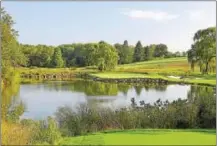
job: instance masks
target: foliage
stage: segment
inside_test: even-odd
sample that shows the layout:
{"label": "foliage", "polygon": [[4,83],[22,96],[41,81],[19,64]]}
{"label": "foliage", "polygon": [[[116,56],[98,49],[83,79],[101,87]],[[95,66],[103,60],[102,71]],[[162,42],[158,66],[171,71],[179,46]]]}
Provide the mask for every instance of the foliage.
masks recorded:
{"label": "foliage", "polygon": [[199,64],[200,70],[203,74],[208,74],[208,72],[214,70],[210,68],[210,64],[212,61],[216,56],[216,28],[214,27],[210,27],[202,30],[198,30],[195,34],[193,40],[194,38],[194,43],[193,43],[191,48],[188,52],[188,60],[191,65],[192,70],[194,70],[194,67],[197,62],[198,66]]}
{"label": "foliage", "polygon": [[104,58],[98,58],[97,62],[98,70],[101,71],[105,70],[105,62]]}
{"label": "foliage", "polygon": [[56,48],[55,47],[54,53],[52,59],[52,63],[51,63],[53,67],[58,68],[60,68],[64,66],[64,62],[62,58],[62,54],[60,49]]}
{"label": "foliage", "polygon": [[22,52],[20,51],[20,47],[17,41],[17,38],[18,32],[13,29],[14,22],[12,18],[4,9],[5,8],[1,8],[1,14],[2,20],[0,24],[1,24],[2,33],[1,48],[1,56],[2,62],[1,60],[2,70],[3,76],[7,70],[8,67],[12,66],[16,66],[25,65],[26,63],[26,58]]}
{"label": "foliage", "polygon": [[143,60],[143,51],[144,53],[142,45],[140,41],[138,41],[134,50],[134,62],[138,62]]}
{"label": "foliage", "polygon": [[119,60],[118,59],[118,64],[127,64],[132,62],[133,60],[133,49],[129,47],[128,42],[126,39],[123,44],[124,45],[118,44],[116,44],[114,45],[118,52]]}
{"label": "foliage", "polygon": [[144,60],[152,60],[153,59],[156,46],[157,45],[151,44],[153,45],[147,46],[144,48],[146,50],[144,52],[145,56]]}
{"label": "foliage", "polygon": [[102,67],[103,65],[102,70],[111,70],[115,68],[117,64],[118,60],[118,55],[116,49],[112,46],[106,43],[102,42],[101,43],[100,41],[99,46],[96,51],[95,58],[102,58],[104,59],[104,61],[101,59],[99,64],[101,68],[101,65]]}
{"label": "foliage", "polygon": [[54,47],[50,46],[42,45],[33,46],[35,45],[29,45],[21,44],[21,49],[22,51],[28,59],[28,62],[26,66],[29,67],[35,66],[40,67],[51,67],[51,60],[54,53]]}
{"label": "foliage", "polygon": [[23,126],[19,124],[15,123],[9,123],[5,121],[2,120],[1,123],[1,135],[2,135],[1,139],[1,143],[4,145],[25,145],[30,144],[29,141],[30,143],[32,131],[27,126]]}
{"label": "foliage", "polygon": [[156,46],[154,52],[154,57],[162,57],[166,56],[167,52],[167,46],[164,44],[159,44],[157,45]]}
{"label": "foliage", "polygon": [[13,68],[8,67],[6,71],[6,74],[4,74],[4,79],[2,83],[1,94],[2,99],[1,106],[1,124],[2,144],[5,145],[24,145],[29,144],[29,143],[31,139],[31,134],[32,132],[30,128],[26,126],[23,126],[19,124],[19,118],[23,113],[25,108],[22,102],[18,102],[17,98],[17,94],[19,91],[19,73],[15,72]]}
{"label": "foliage", "polygon": [[46,144],[54,145],[58,143],[61,138],[61,134],[57,126],[56,120],[48,116],[47,120],[42,120],[36,121],[29,119],[25,119],[21,120],[20,124],[27,127],[32,130],[31,138],[30,143],[31,144]]}

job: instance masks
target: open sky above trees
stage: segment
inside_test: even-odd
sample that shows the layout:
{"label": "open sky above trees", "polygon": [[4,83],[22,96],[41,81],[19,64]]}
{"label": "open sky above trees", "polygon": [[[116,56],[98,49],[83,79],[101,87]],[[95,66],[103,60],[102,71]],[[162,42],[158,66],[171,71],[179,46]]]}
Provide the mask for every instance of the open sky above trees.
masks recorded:
{"label": "open sky above trees", "polygon": [[193,43],[193,37],[195,32],[200,29],[204,29],[208,27],[215,26],[216,21],[215,2],[84,2],[15,2],[3,2],[2,5],[14,19],[16,23],[13,27],[19,31],[19,35],[18,40],[20,43],[36,45],[38,44],[51,45],[56,45],[83,42],[81,43],[94,42],[98,42],[102,40],[112,44],[119,43],[123,43],[124,40],[128,40],[129,45],[136,45],[139,39],[143,45],[158,44],[162,43],[167,45],[169,50],[173,52],[178,51],[186,51],[191,48],[191,44]]}

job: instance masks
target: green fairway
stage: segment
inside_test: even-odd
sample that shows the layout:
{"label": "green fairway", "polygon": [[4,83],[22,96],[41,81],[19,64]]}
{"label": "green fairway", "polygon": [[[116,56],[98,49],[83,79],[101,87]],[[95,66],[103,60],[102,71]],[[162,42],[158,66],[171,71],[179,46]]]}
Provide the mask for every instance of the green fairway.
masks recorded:
{"label": "green fairway", "polygon": [[177,76],[184,75],[193,75],[193,76],[197,75],[201,75],[200,71],[198,66],[195,66],[194,72],[192,71],[191,70],[190,65],[185,57],[181,57],[179,58],[170,58],[158,59],[147,61],[133,63],[129,64],[119,65],[116,67],[115,71],[119,72],[142,73],[147,73],[151,74],[153,73],[157,74],[170,75],[179,75]]}
{"label": "green fairway", "polygon": [[[118,65],[114,71],[110,72],[98,72],[91,74],[94,76],[101,78],[151,78],[155,78],[167,80],[169,81],[186,83],[203,84],[216,85],[216,74],[214,73],[210,73],[206,75],[202,75],[199,71],[199,67],[195,67],[195,71],[194,72],[190,70],[190,67],[186,57],[182,57],[178,58],[158,59],[147,61],[121,65]],[[184,79],[178,79],[182,76],[186,76],[185,77]],[[178,78],[169,77],[171,76],[175,76]]]}
{"label": "green fairway", "polygon": [[192,130],[126,130],[122,131],[116,131],[104,133],[98,133],[85,136],[83,136],[64,138],[60,143],[60,145],[114,145],[215,145],[216,143],[216,135],[215,130],[196,131]]}
{"label": "green fairway", "polygon": [[169,77],[169,76],[157,74],[148,74],[136,73],[118,72],[106,72],[102,73],[92,73],[91,75],[95,76],[95,77],[111,79],[118,78],[118,79],[133,78],[151,78],[155,79],[155,78],[159,79],[163,79],[169,81],[171,81],[179,83],[179,82],[186,83],[203,84],[212,85],[216,85],[215,75],[199,76],[190,76],[183,79]]}

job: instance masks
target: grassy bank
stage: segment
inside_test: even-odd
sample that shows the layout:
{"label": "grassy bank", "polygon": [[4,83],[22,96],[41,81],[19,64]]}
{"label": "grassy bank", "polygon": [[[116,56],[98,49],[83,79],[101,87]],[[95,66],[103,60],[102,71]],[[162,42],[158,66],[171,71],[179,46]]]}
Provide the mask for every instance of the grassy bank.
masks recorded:
{"label": "grassy bank", "polygon": [[[121,72],[141,73],[151,73],[176,75],[184,75],[190,71],[190,65],[189,65],[186,57],[181,57],[177,58],[172,58],[160,59],[148,61],[133,63],[129,64],[119,65],[116,69],[116,71]],[[190,73],[192,74],[200,74],[199,69],[196,65],[195,67],[195,71],[193,72]]]}
{"label": "grassy bank", "polygon": [[90,67],[76,68],[23,68],[19,67],[21,68],[16,68],[17,71],[21,74],[52,74],[67,73],[71,73],[86,72],[96,72],[96,70]]}
{"label": "grassy bank", "polygon": [[[145,78],[162,79],[173,82],[182,83],[199,84],[212,85],[216,85],[216,73],[210,73],[207,75],[203,75],[199,72],[199,68],[197,67],[196,66],[194,72],[191,71],[187,60],[186,57],[178,57],[180,58],[159,59],[148,61],[134,63],[130,64],[120,65],[117,66],[116,69],[111,72],[100,72],[94,67],[90,67],[68,68],[17,68],[18,72],[22,74],[36,74],[40,75],[53,74],[69,74],[88,73],[96,77],[101,78],[116,78],[120,79],[125,78]],[[41,80],[27,79],[22,79],[22,83],[37,82]],[[180,78],[180,77],[185,77],[181,79]]]}
{"label": "grassy bank", "polygon": [[216,139],[215,130],[208,130],[204,131],[196,130],[162,130],[158,129],[154,130],[150,129],[151,130],[130,130],[114,131],[99,133],[83,136],[73,137],[63,138],[59,145],[113,145],[215,145],[216,143]]}
{"label": "grassy bank", "polygon": [[[120,65],[112,72],[106,72],[96,73],[92,74],[93,76],[101,78],[145,78],[162,79],[173,82],[177,82],[177,83],[181,82],[184,83],[197,84],[216,85],[216,73],[210,73],[207,75],[203,75],[199,72],[199,68],[197,67],[196,66],[194,72],[192,71],[191,70],[186,57],[181,57],[179,58],[160,59],[156,60],[148,61],[136,63],[121,65]],[[181,79],[180,78],[180,77],[185,77]]]}
{"label": "grassy bank", "polygon": [[[37,83],[49,80],[73,80],[76,74],[81,73],[92,73],[98,71],[90,67],[85,67],[83,68],[16,68],[17,72],[21,75],[19,76],[27,76],[25,77],[21,77],[21,83],[25,83],[23,84],[30,83]],[[62,74],[67,76],[69,77],[63,78],[65,77],[57,77]],[[50,76],[51,78],[46,78],[45,80],[44,76]],[[57,76],[56,78],[52,78],[52,75],[53,76]],[[29,77],[30,76],[32,77]]]}
{"label": "grassy bank", "polygon": [[158,79],[162,79],[176,83],[177,81],[177,83],[196,84],[202,84],[215,86],[216,84],[216,79],[215,75],[193,76],[188,76],[182,79],[181,79],[177,76],[169,76],[157,74],[148,74],[136,73],[132,73],[114,72],[106,72],[102,73],[92,73],[91,75],[95,77],[107,79],[119,79],[136,78],[147,78]]}

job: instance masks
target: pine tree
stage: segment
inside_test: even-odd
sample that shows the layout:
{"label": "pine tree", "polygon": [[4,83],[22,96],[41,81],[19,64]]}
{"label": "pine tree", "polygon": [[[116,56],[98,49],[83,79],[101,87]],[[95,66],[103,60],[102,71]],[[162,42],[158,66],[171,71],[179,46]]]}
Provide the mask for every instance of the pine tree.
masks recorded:
{"label": "pine tree", "polygon": [[64,66],[64,62],[62,58],[62,54],[60,49],[59,48],[55,48],[52,60],[52,66],[58,68],[60,68]]}
{"label": "pine tree", "polygon": [[136,62],[144,60],[143,59],[143,52],[144,54],[143,49],[141,42],[139,41],[138,41],[134,50],[134,61]]}

